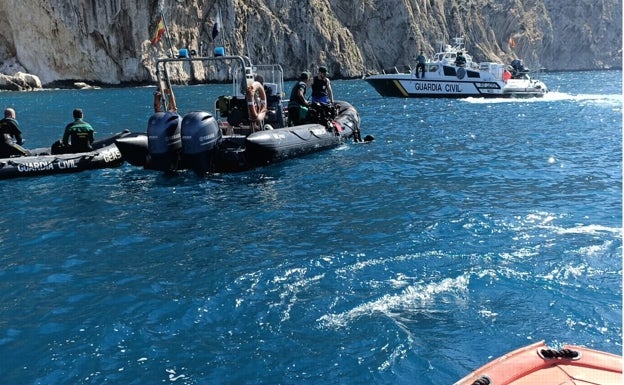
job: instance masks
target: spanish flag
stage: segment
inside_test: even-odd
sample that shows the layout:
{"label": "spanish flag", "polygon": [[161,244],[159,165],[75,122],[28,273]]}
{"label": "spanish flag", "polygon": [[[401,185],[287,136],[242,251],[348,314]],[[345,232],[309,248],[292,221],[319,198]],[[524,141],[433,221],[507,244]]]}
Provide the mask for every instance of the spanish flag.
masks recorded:
{"label": "spanish flag", "polygon": [[154,45],[159,42],[162,36],[165,32],[166,31],[164,22],[162,18],[163,17],[160,17],[154,34],[153,35],[151,41],[150,39],[151,45]]}

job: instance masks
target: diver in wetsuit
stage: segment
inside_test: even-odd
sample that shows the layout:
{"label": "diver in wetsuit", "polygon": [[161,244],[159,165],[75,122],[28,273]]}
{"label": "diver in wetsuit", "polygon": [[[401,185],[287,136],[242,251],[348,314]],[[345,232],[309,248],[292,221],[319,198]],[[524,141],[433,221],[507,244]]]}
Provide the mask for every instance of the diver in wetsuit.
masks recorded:
{"label": "diver in wetsuit", "polygon": [[17,120],[16,119],[16,113],[14,109],[10,108],[6,108],[4,112],[4,118],[0,122],[0,133],[1,137],[0,142],[0,158],[5,158],[13,156],[26,156],[31,154],[22,147],[23,141]]}

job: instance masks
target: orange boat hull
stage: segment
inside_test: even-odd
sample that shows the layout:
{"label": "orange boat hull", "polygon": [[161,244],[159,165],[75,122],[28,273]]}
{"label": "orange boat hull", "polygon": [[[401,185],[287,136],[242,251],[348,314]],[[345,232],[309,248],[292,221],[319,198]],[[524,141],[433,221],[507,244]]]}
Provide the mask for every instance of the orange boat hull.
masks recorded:
{"label": "orange boat hull", "polygon": [[624,385],[622,373],[622,357],[608,353],[577,346],[567,345],[562,349],[554,350],[547,347],[545,343],[542,341],[516,350],[492,361],[455,383],[455,385],[594,385]]}

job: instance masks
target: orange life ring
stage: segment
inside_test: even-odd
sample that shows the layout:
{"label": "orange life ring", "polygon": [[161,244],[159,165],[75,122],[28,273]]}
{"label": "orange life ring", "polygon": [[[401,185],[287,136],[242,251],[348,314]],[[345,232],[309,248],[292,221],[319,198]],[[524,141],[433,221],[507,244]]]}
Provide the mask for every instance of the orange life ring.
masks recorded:
{"label": "orange life ring", "polygon": [[[262,84],[256,81],[254,81],[252,85],[248,87],[246,93],[246,97],[248,112],[249,117],[250,121],[260,121],[264,120],[266,115],[267,109],[267,102],[266,93]],[[259,96],[259,103],[256,98],[256,94],[260,95]]]}

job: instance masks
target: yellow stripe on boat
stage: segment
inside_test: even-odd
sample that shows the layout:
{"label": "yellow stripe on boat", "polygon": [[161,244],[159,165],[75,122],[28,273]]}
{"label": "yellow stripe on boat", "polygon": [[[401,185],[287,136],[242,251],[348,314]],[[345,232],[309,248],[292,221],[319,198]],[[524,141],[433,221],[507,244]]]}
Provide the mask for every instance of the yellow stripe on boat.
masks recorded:
{"label": "yellow stripe on boat", "polygon": [[402,85],[398,80],[393,80],[393,82],[395,86],[404,97],[408,97],[409,95],[408,93]]}

